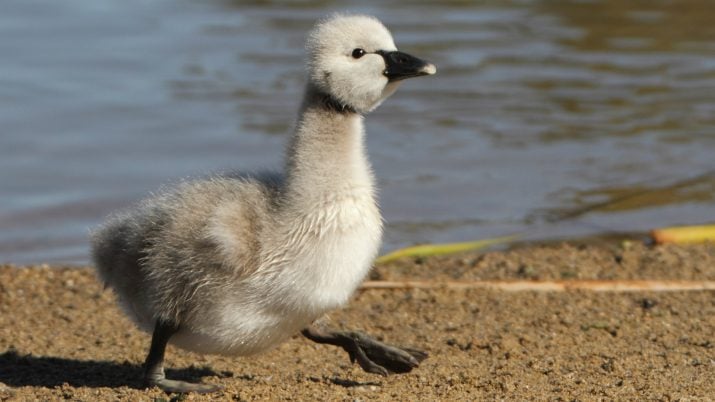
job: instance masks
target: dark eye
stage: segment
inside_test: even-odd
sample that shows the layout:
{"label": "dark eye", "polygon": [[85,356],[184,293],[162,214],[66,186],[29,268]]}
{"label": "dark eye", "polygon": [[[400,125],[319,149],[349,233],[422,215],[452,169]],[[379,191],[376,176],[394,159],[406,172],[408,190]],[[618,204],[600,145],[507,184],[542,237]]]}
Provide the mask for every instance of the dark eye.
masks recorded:
{"label": "dark eye", "polygon": [[360,48],[357,48],[353,50],[352,55],[353,58],[358,59],[365,55],[366,54],[365,50],[364,50]]}

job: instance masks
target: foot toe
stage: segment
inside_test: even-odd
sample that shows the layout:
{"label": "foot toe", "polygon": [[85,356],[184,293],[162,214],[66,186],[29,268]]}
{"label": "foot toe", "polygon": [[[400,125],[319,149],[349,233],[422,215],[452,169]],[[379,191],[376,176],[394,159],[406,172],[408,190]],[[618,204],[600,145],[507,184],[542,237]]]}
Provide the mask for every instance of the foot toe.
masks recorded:
{"label": "foot toe", "polygon": [[209,393],[221,390],[223,387],[219,385],[186,382],[184,381],[172,380],[164,378],[150,381],[150,386],[156,386],[168,393]]}
{"label": "foot toe", "polygon": [[424,360],[428,357],[428,353],[420,350],[407,347],[403,347],[402,350],[410,354],[418,363],[423,361]]}
{"label": "foot toe", "polygon": [[424,360],[428,355],[424,352],[416,349],[408,348],[401,348],[388,345],[374,339],[364,334],[356,333],[353,337],[359,350],[365,355],[365,358],[375,365],[388,372],[395,373],[406,373],[419,366],[420,362]]}

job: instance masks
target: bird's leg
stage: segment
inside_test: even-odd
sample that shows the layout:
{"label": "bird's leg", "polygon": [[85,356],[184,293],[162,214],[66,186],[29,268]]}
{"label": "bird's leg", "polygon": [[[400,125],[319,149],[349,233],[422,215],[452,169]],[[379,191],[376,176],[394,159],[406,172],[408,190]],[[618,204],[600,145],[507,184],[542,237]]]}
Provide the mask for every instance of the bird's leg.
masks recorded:
{"label": "bird's leg", "polygon": [[427,358],[427,353],[415,349],[403,347],[396,347],[385,344],[365,334],[358,332],[346,332],[324,331],[311,326],[300,332],[307,338],[318,343],[339,346],[348,352],[351,362],[357,361],[364,371],[385,376],[391,373],[406,373],[418,366],[421,361]]}
{"label": "bird's leg", "polygon": [[191,383],[182,381],[166,379],[164,371],[163,364],[166,346],[171,336],[177,332],[179,328],[178,325],[157,320],[152,337],[150,349],[145,362],[145,366],[144,381],[147,386],[156,386],[168,393],[184,393],[191,392],[204,393],[213,392],[221,389],[223,387],[216,385]]}

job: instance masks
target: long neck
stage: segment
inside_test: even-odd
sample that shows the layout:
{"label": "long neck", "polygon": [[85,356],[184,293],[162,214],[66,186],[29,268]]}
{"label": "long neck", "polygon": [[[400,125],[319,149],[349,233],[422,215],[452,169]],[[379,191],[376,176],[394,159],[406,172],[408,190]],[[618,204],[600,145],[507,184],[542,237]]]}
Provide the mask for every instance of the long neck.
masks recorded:
{"label": "long neck", "polygon": [[363,118],[349,107],[342,106],[335,100],[309,85],[306,91],[297,126],[288,150],[286,172],[289,196],[305,199],[323,199],[339,193],[364,190],[372,191],[373,181],[371,169],[365,153]]}

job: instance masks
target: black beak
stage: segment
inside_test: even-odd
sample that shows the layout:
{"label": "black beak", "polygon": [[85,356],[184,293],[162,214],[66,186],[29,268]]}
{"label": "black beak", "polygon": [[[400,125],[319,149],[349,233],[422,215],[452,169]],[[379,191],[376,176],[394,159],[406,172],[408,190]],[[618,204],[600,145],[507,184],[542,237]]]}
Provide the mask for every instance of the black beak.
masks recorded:
{"label": "black beak", "polygon": [[383,74],[387,77],[390,82],[397,81],[413,77],[435,74],[436,68],[433,64],[429,62],[399,51],[379,51],[375,53],[379,53],[385,60],[386,68]]}

